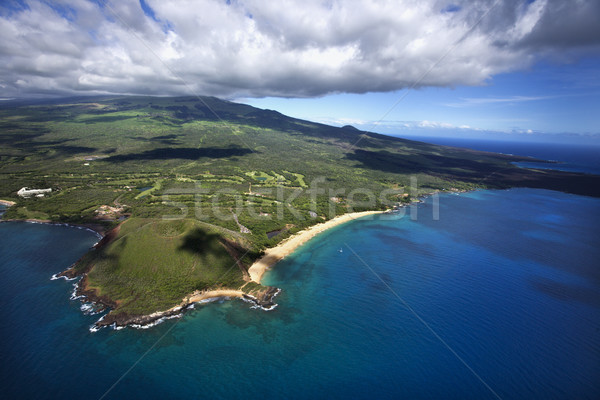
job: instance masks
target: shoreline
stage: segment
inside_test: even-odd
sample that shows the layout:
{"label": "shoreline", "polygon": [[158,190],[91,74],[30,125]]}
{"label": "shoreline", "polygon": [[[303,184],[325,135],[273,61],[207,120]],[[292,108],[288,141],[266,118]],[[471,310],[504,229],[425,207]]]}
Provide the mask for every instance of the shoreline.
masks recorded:
{"label": "shoreline", "polygon": [[[272,310],[278,306],[272,299],[280,293],[281,289],[265,286],[263,290],[245,292],[241,289],[224,288],[200,291],[196,291],[184,297],[180,303],[166,310],[158,311],[144,315],[111,314],[116,307],[115,303],[99,296],[94,291],[87,288],[87,271],[75,272],[73,268],[74,263],[71,267],[60,273],[53,275],[52,279],[64,278],[68,280],[83,277],[75,285],[75,297],[85,303],[89,302],[103,307],[109,311],[93,324],[90,330],[95,331],[103,327],[112,326],[117,330],[127,326],[137,328],[147,328],[168,319],[180,316],[195,304],[201,304],[224,299],[238,298],[266,311]],[[372,215],[383,214],[385,211],[365,211],[340,215],[332,219],[309,227],[285,239],[276,246],[266,250],[264,255],[251,266],[248,270],[251,280],[259,284],[264,273],[279,261],[295,251],[299,247],[322,232],[350,221]],[[94,247],[98,248],[108,243],[118,232],[119,226],[110,230],[100,225],[90,224],[74,224],[62,223],[49,220],[31,219],[24,220],[13,219],[0,222],[24,222],[68,226],[81,229],[91,229],[102,238]]]}
{"label": "shoreline", "polygon": [[255,262],[252,265],[248,270],[251,280],[260,284],[264,273],[281,260],[295,251],[299,247],[322,232],[350,221],[372,215],[385,213],[382,211],[365,211],[359,212],[344,214],[327,221],[314,225],[299,232],[285,239],[276,246],[266,250],[263,256]]}
{"label": "shoreline", "polygon": [[[239,288],[221,288],[196,291],[187,295],[176,305],[168,309],[142,315],[112,314],[114,310],[118,308],[118,303],[105,296],[99,295],[95,288],[89,288],[87,279],[89,270],[75,270],[78,260],[67,269],[59,273],[52,275],[51,280],[62,279],[70,280],[82,278],[74,284],[75,288],[71,300],[79,300],[83,303],[90,303],[104,310],[109,310],[89,329],[94,332],[103,327],[112,326],[117,330],[127,326],[144,329],[155,325],[167,319],[178,317],[195,304],[201,304],[224,299],[238,298],[253,305],[254,307],[269,311],[277,307],[277,304],[273,302],[273,298],[281,291],[277,288],[267,287],[246,292]],[[111,242],[118,234],[121,225],[105,232],[101,240],[94,245],[94,249],[99,249]],[[41,220],[30,220],[31,223],[46,223],[76,227],[78,226]],[[88,227],[80,226],[79,229],[91,229]]]}
{"label": "shoreline", "polygon": [[212,299],[224,297],[235,298],[242,298],[245,293],[240,290],[230,289],[215,289],[217,290],[202,291],[193,293],[189,296],[178,306],[173,308],[182,307],[186,307],[194,303]]}
{"label": "shoreline", "polygon": [[204,303],[218,300],[219,299],[242,298],[244,293],[238,290],[230,289],[217,289],[205,291],[197,291],[186,297],[177,305],[167,310],[154,312],[150,314],[132,317],[119,315],[111,317],[112,309],[93,325],[96,329],[115,324],[115,328],[119,328],[129,326],[137,328],[143,328],[150,327],[168,318],[180,316],[186,310],[196,303]]}
{"label": "shoreline", "polygon": [[[167,319],[177,317],[181,315],[195,304],[201,304],[224,299],[238,298],[266,311],[274,310],[278,305],[272,301],[282,290],[275,287],[265,286],[262,290],[247,292],[240,289],[227,288],[199,291],[194,292],[184,297],[179,304],[163,311],[159,311],[145,315],[134,316],[120,315],[112,316],[110,311],[102,317],[92,326],[91,330],[95,331],[100,328],[108,326],[113,326],[117,329],[127,326],[138,328],[145,328],[150,327]],[[278,245],[265,251],[264,255],[247,270],[253,282],[259,283],[264,273],[277,262],[317,235],[329,229],[353,220],[371,215],[382,214],[384,211],[366,211],[341,215],[334,218],[301,231],[285,239]],[[83,272],[83,279],[75,285],[78,289],[77,294],[94,303],[99,303],[111,309],[115,308],[85,290],[85,279],[87,274]]]}
{"label": "shoreline", "polygon": [[100,239],[104,238],[109,230],[101,224],[92,224],[94,223],[84,224],[68,223],[52,221],[53,220],[31,219],[0,219],[0,223],[7,222],[22,222],[31,223],[52,225],[59,226],[65,226],[80,229],[87,229],[91,231],[100,236]]}
{"label": "shoreline", "polygon": [[8,207],[14,206],[16,203],[17,202],[6,200],[1,200],[0,198],[0,205],[2,205]]}
{"label": "shoreline", "polygon": [[195,304],[203,304],[221,300],[228,300],[237,298],[246,302],[253,304],[253,308],[260,308],[266,311],[272,310],[278,306],[272,300],[280,292],[280,288],[266,287],[262,290],[247,293],[239,289],[234,289],[224,288],[200,291],[196,291],[189,295],[183,298],[179,304],[163,311],[158,311],[144,315],[130,316],[126,314],[111,314],[115,307],[115,304],[108,304],[106,300],[96,296],[88,290],[82,289],[81,283],[86,279],[85,275],[75,286],[74,299],[78,299],[84,303],[88,302],[93,304],[102,306],[109,311],[93,324],[89,331],[95,332],[104,327],[112,327],[118,330],[128,326],[133,328],[142,329],[146,329],[156,325],[168,319],[181,317],[188,309],[193,309]]}

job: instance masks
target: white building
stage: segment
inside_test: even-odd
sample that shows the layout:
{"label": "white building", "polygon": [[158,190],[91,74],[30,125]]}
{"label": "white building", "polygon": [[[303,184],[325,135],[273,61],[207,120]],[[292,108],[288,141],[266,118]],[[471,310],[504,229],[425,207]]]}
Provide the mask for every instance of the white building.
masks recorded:
{"label": "white building", "polygon": [[24,198],[28,198],[32,196],[41,197],[43,197],[45,194],[53,192],[51,188],[45,189],[30,189],[26,187],[23,187],[16,193],[20,196]]}

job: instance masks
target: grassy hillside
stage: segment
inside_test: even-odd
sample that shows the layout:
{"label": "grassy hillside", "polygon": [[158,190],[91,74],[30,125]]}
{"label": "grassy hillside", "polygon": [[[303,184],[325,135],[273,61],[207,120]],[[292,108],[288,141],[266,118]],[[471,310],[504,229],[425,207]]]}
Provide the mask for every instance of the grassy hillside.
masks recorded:
{"label": "grassy hillside", "polygon": [[[162,98],[130,97],[125,98],[85,100],[74,103],[34,105],[0,109],[0,198],[16,199],[16,191],[22,187],[54,187],[58,194],[46,198],[20,202],[11,212],[12,217],[25,216],[36,211],[38,217],[74,222],[93,219],[96,206],[111,203],[120,196],[123,204],[129,205],[134,215],[144,217],[172,214],[176,209],[164,205],[161,196],[167,194],[175,201],[192,206],[197,185],[213,192],[224,189],[244,194],[252,183],[254,190],[264,192],[266,198],[250,198],[265,214],[272,210],[268,199],[277,200],[272,188],[280,187],[286,199],[321,176],[328,190],[343,190],[337,212],[342,214],[348,205],[346,196],[356,187],[379,192],[386,188],[407,189],[410,175],[418,178],[418,193],[451,188],[500,187],[507,185],[498,179],[489,179],[490,174],[506,169],[515,170],[505,157],[432,145],[363,132],[350,128],[337,128],[286,117],[276,112],[209,98]],[[303,210],[308,208],[309,195],[303,191],[292,204]],[[326,194],[317,206],[321,215],[330,209]],[[157,189],[142,197],[137,189],[149,186]],[[231,200],[224,197],[218,202],[231,207]],[[217,222],[211,212],[207,210],[207,219]],[[236,228],[232,221],[225,227]],[[264,229],[278,228],[267,224]]]}
{"label": "grassy hillside", "polygon": [[91,269],[87,277],[86,290],[94,291],[96,296],[108,298],[118,304],[116,312],[132,315],[137,315],[165,310],[181,302],[182,298],[196,290],[214,289],[222,287],[238,288],[245,284],[244,278],[249,258],[245,258],[246,264],[236,262],[243,259],[249,251],[241,244],[236,242],[232,235],[210,228],[195,220],[164,221],[147,219],[132,218],[122,224],[116,237],[106,246],[91,252],[76,266],[81,269]]}
{"label": "grassy hillside", "polygon": [[[276,112],[212,98],[103,97],[24,104],[3,104],[0,109],[0,199],[17,201],[4,218],[33,218],[76,223],[101,223],[111,229],[124,220],[118,238],[102,251],[89,253],[79,267],[93,266],[87,278],[88,286],[119,305],[118,312],[145,313],[176,304],[188,292],[220,285],[239,287],[243,281],[243,268],[234,268],[223,276],[218,275],[235,262],[248,266],[266,248],[305,227],[350,211],[385,209],[431,191],[520,186],[540,187],[600,196],[600,180],[595,176],[561,172],[526,170],[511,165],[522,158],[433,145],[360,131],[351,127],[338,128],[291,118]],[[24,199],[16,195],[21,187],[54,189],[49,196]],[[177,222],[164,222],[165,218],[182,220]]]}

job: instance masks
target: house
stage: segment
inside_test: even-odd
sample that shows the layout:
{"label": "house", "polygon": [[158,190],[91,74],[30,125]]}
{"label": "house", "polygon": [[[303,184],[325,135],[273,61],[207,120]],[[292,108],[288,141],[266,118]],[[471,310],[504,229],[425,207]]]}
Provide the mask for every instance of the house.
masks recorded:
{"label": "house", "polygon": [[40,197],[44,197],[45,194],[53,192],[51,188],[45,189],[30,189],[26,187],[22,187],[17,193],[20,197],[27,198],[31,197],[32,196]]}

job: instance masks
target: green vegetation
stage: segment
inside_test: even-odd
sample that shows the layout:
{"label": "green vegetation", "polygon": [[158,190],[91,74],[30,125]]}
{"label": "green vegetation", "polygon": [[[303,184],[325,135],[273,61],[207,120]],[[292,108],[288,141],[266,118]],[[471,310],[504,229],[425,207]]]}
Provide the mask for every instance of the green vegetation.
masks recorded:
{"label": "green vegetation", "polygon": [[141,191],[141,193],[136,196],[135,199],[139,199],[150,194],[155,191],[160,190],[162,185],[162,180],[158,179],[153,185],[149,187],[145,190]]}
{"label": "green vegetation", "polygon": [[[445,147],[363,132],[350,127],[339,128],[290,118],[276,112],[211,98],[106,97],[15,105],[5,102],[0,108],[0,198],[18,202],[7,211],[4,218],[34,218],[75,223],[100,223],[111,229],[125,219],[118,237],[104,249],[90,253],[77,268],[90,268],[88,285],[119,304],[115,312],[145,313],[171,307],[190,291],[218,286],[239,287],[243,282],[243,267],[249,266],[264,250],[307,226],[349,211],[383,210],[435,191],[519,186],[542,187],[598,196],[598,176],[521,169],[510,164],[523,158]],[[21,199],[16,194],[21,187],[53,189],[52,193],[41,198]],[[221,275],[236,260],[241,266]],[[184,247],[190,240],[199,251]],[[275,231],[283,233],[269,238],[266,233]]]}
{"label": "green vegetation", "polygon": [[105,247],[99,250],[92,251],[78,267],[83,268],[93,265],[88,277],[88,289],[96,290],[97,295],[106,296],[119,304],[115,314],[139,315],[167,309],[181,302],[182,298],[196,290],[213,289],[221,287],[238,288],[244,284],[243,274],[232,254],[242,257],[248,250],[236,241],[234,235],[224,234],[222,230],[211,229],[197,221],[190,219],[172,221],[132,218],[121,224],[118,236]]}

